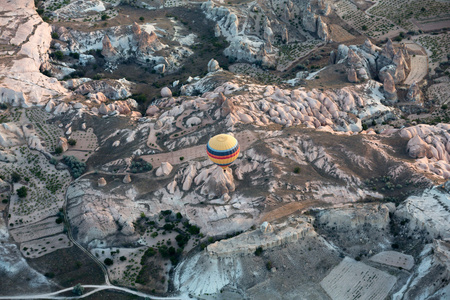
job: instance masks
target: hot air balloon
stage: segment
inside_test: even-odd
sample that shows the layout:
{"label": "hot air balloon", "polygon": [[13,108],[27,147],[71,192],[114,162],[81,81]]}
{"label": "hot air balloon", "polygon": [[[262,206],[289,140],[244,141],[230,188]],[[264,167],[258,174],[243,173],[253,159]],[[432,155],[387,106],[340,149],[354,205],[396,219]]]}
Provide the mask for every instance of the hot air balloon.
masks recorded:
{"label": "hot air balloon", "polygon": [[226,134],[220,134],[215,136],[210,139],[207,145],[207,154],[211,161],[225,170],[226,168],[234,162],[238,156],[240,151],[240,147],[237,140],[233,136]]}

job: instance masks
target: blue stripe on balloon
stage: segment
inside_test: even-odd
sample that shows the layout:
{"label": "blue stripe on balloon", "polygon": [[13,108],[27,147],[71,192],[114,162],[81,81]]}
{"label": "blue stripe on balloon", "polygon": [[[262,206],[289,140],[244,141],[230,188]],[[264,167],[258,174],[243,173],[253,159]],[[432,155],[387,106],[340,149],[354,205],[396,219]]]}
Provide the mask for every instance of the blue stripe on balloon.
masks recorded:
{"label": "blue stripe on balloon", "polygon": [[207,145],[210,149],[211,149],[216,152],[226,152],[231,150],[232,149],[237,148],[238,144],[238,142],[236,142],[236,143],[232,148],[224,150],[216,150],[212,148],[209,144],[209,141]]}
{"label": "blue stripe on balloon", "polygon": [[216,150],[211,148],[208,142],[207,148],[208,152],[212,154],[212,155],[221,156],[225,156],[230,155],[234,153],[238,150],[239,146],[237,142],[236,144],[233,148],[225,150]]}

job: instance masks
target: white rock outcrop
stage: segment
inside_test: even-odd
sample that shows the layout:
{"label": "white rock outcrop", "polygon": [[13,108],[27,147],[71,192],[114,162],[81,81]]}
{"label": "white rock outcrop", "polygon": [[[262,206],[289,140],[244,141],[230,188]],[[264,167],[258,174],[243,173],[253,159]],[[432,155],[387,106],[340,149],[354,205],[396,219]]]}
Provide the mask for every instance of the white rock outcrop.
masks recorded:
{"label": "white rock outcrop", "polygon": [[106,182],[105,178],[102,177],[98,179],[98,183],[97,181],[99,187],[101,187],[106,186],[107,182]]}
{"label": "white rock outcrop", "polygon": [[165,98],[168,97],[172,97],[172,92],[168,87],[164,87],[161,91],[161,97]]}
{"label": "white rock outcrop", "polygon": [[168,162],[162,162],[161,165],[156,171],[155,175],[159,177],[164,176],[168,176],[171,172],[173,168],[173,166]]}
{"label": "white rock outcrop", "polygon": [[220,68],[220,66],[216,59],[211,59],[208,63],[207,69],[208,67],[208,72],[214,72],[219,70]]}

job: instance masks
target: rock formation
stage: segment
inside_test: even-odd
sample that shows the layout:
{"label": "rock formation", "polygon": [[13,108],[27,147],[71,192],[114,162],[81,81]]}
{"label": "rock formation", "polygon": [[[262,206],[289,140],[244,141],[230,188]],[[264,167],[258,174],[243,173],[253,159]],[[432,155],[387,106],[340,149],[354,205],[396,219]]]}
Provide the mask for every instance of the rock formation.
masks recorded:
{"label": "rock formation", "polygon": [[347,69],[347,77],[349,82],[353,83],[357,83],[359,82],[358,77],[356,71],[353,67]]}
{"label": "rock formation", "polygon": [[328,42],[330,39],[329,34],[328,27],[321,17],[319,16],[317,20],[317,33],[319,37],[320,38],[324,41]]}
{"label": "rock formation", "polygon": [[272,233],[274,230],[271,224],[267,222],[263,222],[260,227],[260,229],[261,233],[265,234]]}
{"label": "rock formation", "polygon": [[421,100],[421,92],[416,82],[415,82],[411,84],[408,90],[406,97],[406,101],[413,102],[420,102]]}
{"label": "rock formation", "polygon": [[162,162],[161,165],[156,171],[155,175],[159,177],[162,176],[168,176],[171,172],[173,168],[171,164],[168,162]]}
{"label": "rock formation", "polygon": [[214,169],[210,175],[206,180],[201,190],[201,194],[206,195],[210,198],[219,197],[223,195],[235,191],[235,186],[231,169],[229,168],[223,170],[218,166],[214,168]]}
{"label": "rock formation", "polygon": [[61,147],[63,152],[67,151],[68,149],[68,142],[66,138],[62,137],[60,137],[59,140],[58,146]]}
{"label": "rock formation", "polygon": [[[125,79],[115,80],[109,79],[104,80],[94,81],[89,81],[82,84],[75,90],[75,93],[85,95],[91,94],[89,95],[95,94],[100,92],[109,99],[116,100],[122,99],[131,96],[130,87],[130,83]],[[101,97],[101,95],[98,96]]]}
{"label": "rock formation", "polygon": [[361,58],[351,49],[348,50],[347,64],[348,68],[347,73],[348,71],[348,77],[349,81],[355,83],[353,82],[365,81],[369,79],[369,76],[367,72],[367,67],[365,63],[362,58]]}
{"label": "rock formation", "polygon": [[172,93],[170,89],[168,87],[164,87],[161,91],[161,97],[165,98],[168,97],[172,97]]}
{"label": "rock formation", "polygon": [[52,40],[51,35],[52,30],[50,25],[42,20],[37,13],[33,3],[29,1],[23,1],[5,2],[4,0],[0,6],[0,12],[2,16],[2,45],[11,50],[2,51],[2,55],[5,59],[0,62],[0,103],[6,103],[16,107],[20,106],[27,107],[35,105],[45,105],[50,98],[69,95],[67,89],[63,87],[57,79],[45,76],[40,72],[49,68],[49,56],[48,54]]}
{"label": "rock formation", "polygon": [[146,115],[151,117],[155,115],[155,114],[159,112],[159,108],[158,107],[154,105],[150,105],[147,109],[146,111]]}
{"label": "rock formation", "polygon": [[397,92],[394,81],[392,77],[389,73],[387,73],[384,79],[383,90],[384,90],[384,94],[387,100],[389,100],[393,102],[397,101],[398,97],[397,96]]}
{"label": "rock formation", "polygon": [[102,42],[102,54],[106,59],[113,60],[117,58],[117,52],[112,45],[109,37],[105,33],[105,35]]}
{"label": "rock formation", "polygon": [[107,182],[106,182],[105,178],[102,177],[98,179],[98,186],[101,187],[106,186]]}
{"label": "rock formation", "polygon": [[131,179],[130,174],[126,174],[124,178],[123,179],[123,183],[127,184],[131,182]]}
{"label": "rock formation", "polygon": [[215,59],[211,59],[208,63],[207,70],[208,68],[208,72],[214,72],[219,70],[220,68],[219,64]]}
{"label": "rock formation", "polygon": [[424,141],[423,141],[419,135],[415,135],[407,144],[407,151],[410,157],[415,158],[421,158],[425,157],[430,156],[430,146]]}

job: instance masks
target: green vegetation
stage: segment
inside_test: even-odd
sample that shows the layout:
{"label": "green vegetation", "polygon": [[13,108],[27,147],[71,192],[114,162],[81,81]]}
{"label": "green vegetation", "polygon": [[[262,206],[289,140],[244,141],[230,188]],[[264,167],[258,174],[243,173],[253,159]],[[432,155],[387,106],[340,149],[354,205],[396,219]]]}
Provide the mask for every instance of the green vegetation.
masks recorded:
{"label": "green vegetation", "polygon": [[13,172],[11,175],[11,181],[14,183],[16,183],[20,181],[21,179],[21,175],[16,172]]}
{"label": "green vegetation", "polygon": [[63,156],[63,160],[65,164],[69,167],[70,171],[70,172],[74,178],[77,178],[83,174],[85,170],[86,166],[87,165],[83,162],[79,161],[76,157],[72,156]]}
{"label": "green vegetation", "polygon": [[104,261],[105,265],[110,266],[113,264],[113,260],[110,258],[106,258]]}
{"label": "green vegetation", "polygon": [[22,188],[17,189],[17,191],[16,191],[18,196],[21,198],[23,198],[27,197],[28,189],[24,186],[20,187]]}
{"label": "green vegetation", "polygon": [[79,283],[75,286],[74,287],[72,291],[74,294],[79,296],[83,295],[84,289],[84,287]]}
{"label": "green vegetation", "polygon": [[64,56],[63,52],[59,50],[57,51],[55,51],[54,54],[55,58],[59,60],[63,60]]}
{"label": "green vegetation", "polygon": [[301,168],[299,167],[295,167],[293,172],[296,174],[299,174],[301,170]]}
{"label": "green vegetation", "polygon": [[56,32],[52,32],[51,36],[53,40],[54,39],[58,39],[59,38],[59,34]]}
{"label": "green vegetation", "polygon": [[68,140],[68,144],[72,146],[76,145],[77,141],[76,140],[71,138],[71,139]]}
{"label": "green vegetation", "polygon": [[132,162],[130,166],[130,172],[135,173],[147,172],[152,170],[153,168],[153,166],[151,164],[140,158],[138,158],[133,161]]}

